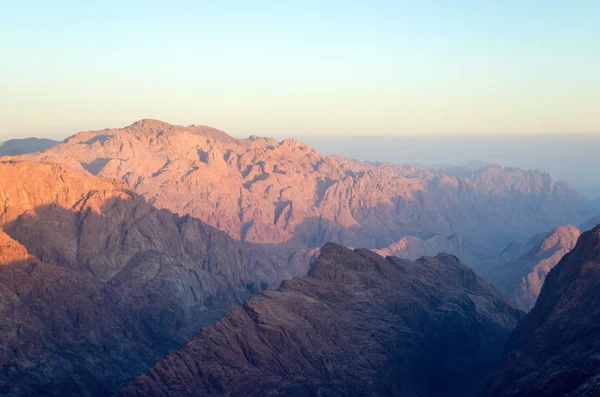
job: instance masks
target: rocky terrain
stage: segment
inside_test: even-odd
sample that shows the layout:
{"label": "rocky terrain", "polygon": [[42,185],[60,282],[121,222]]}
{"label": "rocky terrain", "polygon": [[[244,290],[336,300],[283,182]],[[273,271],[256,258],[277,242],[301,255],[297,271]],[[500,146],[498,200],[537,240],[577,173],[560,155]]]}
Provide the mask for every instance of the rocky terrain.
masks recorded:
{"label": "rocky terrain", "polygon": [[394,257],[384,258],[366,249],[351,250],[329,242],[322,250],[307,276],[284,282],[278,290],[265,292],[251,298],[240,308],[234,309],[218,322],[203,329],[180,350],[171,352],[146,374],[138,377],[121,392],[120,397],[220,396],[467,396],[477,392],[479,384],[497,364],[506,338],[523,314],[511,306],[496,289],[480,279],[453,256],[444,254],[425,258],[415,262]]}
{"label": "rocky terrain", "polygon": [[145,370],[170,349],[179,347],[202,326],[211,323],[271,280],[259,276],[278,272],[269,255],[255,248],[240,245],[224,233],[190,216],[181,217],[167,210],[157,210],[138,195],[129,191],[119,182],[114,183],[64,166],[26,161],[1,161],[0,170],[0,395],[17,396],[104,396],[110,394],[123,382],[136,373]]}
{"label": "rocky terrain", "polygon": [[488,386],[487,397],[505,396],[534,397],[564,396],[569,397],[588,397],[600,395],[600,321],[600,295],[598,291],[600,287],[600,224],[596,228],[581,235],[574,249],[564,257],[549,273],[534,308],[519,324],[508,341],[500,370],[491,380]]}
{"label": "rocky terrain", "polygon": [[429,238],[422,238],[415,236],[407,236],[403,237],[398,241],[386,247],[374,251],[383,256],[395,256],[415,260],[423,256],[434,256],[441,252],[454,255],[460,258],[461,262],[471,267],[479,266],[480,262],[473,254],[474,248],[464,241],[461,236],[456,233],[447,237],[436,235]]}
{"label": "rocky terrain", "polygon": [[526,244],[513,243],[508,246],[499,258],[491,261],[475,263],[471,266],[479,275],[500,289],[516,306],[525,311],[529,311],[533,307],[548,273],[562,258],[566,254],[573,249],[580,235],[580,230],[571,225],[564,225],[556,228],[549,233],[532,237]]}
{"label": "rocky terrain", "polygon": [[[530,236],[567,223],[579,224],[596,213],[590,201],[580,196],[565,183],[553,181],[549,175],[541,172],[489,166],[459,177],[409,166],[360,162],[336,156],[324,156],[294,138],[281,141],[253,136],[247,139],[236,139],[219,130],[203,126],[182,127],[154,120],[143,120],[124,128],[79,133],[35,157],[41,161],[65,163],[98,175],[122,181],[157,207],[196,217],[242,241],[267,246],[319,249],[328,240],[351,246],[385,249],[410,235],[426,241],[434,236],[460,235],[471,255],[478,260],[494,257],[512,240],[524,241]],[[288,267],[289,275],[306,275],[309,262],[297,260]],[[433,239],[422,252],[434,252],[451,245],[441,241],[441,247],[436,249]]]}
{"label": "rocky terrain", "polygon": [[[123,390],[124,395],[195,393],[223,395],[316,395],[367,395],[464,396],[475,392],[499,358],[504,340],[521,315],[502,295],[459,262],[455,255],[471,266],[493,263],[479,272],[498,284],[523,309],[531,307],[547,272],[576,239],[574,227],[557,228],[551,235],[526,239],[564,223],[582,224],[600,209],[566,185],[541,172],[489,166],[462,174],[447,170],[424,170],[409,166],[354,161],[337,156],[324,156],[299,141],[255,137],[236,139],[219,130],[203,126],[182,127],[145,119],[128,127],[79,133],[41,152],[0,158],[0,395],[103,396],[112,394],[131,376],[144,372],[170,349],[180,349],[202,326],[207,326],[183,348],[166,356],[156,367]],[[365,249],[352,250],[328,243],[306,277],[285,281],[279,290],[260,294],[213,325],[208,326],[256,292],[276,287],[284,280],[306,275],[313,260],[327,241],[373,249],[387,259]]]}
{"label": "rocky terrain", "polygon": [[35,138],[16,139],[8,140],[4,142],[0,142],[0,156],[15,156],[23,154],[26,154],[43,151],[59,143],[59,141],[43,138]]}

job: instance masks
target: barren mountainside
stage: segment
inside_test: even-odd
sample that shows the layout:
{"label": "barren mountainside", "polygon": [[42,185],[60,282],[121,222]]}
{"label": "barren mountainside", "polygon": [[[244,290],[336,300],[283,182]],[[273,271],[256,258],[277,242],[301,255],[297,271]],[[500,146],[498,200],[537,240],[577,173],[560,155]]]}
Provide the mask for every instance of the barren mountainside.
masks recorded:
{"label": "barren mountainside", "polygon": [[322,250],[307,276],[284,282],[278,290],[265,292],[251,298],[240,308],[236,308],[215,324],[204,328],[181,349],[170,353],[145,375],[139,376],[121,392],[120,397],[219,396],[458,396],[467,396],[477,391],[478,384],[498,362],[506,338],[521,316],[500,294],[452,256],[443,254],[414,262],[394,257],[384,258],[366,249],[350,250],[330,242]]}
{"label": "barren mountainside", "polygon": [[597,291],[600,287],[600,224],[592,230],[585,232],[580,236],[574,249],[566,255],[549,273],[534,308],[519,324],[508,341],[500,369],[490,380],[487,396],[492,397],[508,396],[531,397],[590,397],[600,395],[600,345],[598,337],[600,333],[600,295]]}
{"label": "barren mountainside", "polygon": [[224,233],[190,216],[180,217],[167,210],[159,210],[122,186],[64,166],[26,161],[2,161],[0,165],[0,338],[0,395],[19,396],[43,395],[56,396],[106,396],[135,373],[146,369],[171,348],[179,347],[203,325],[213,322],[267,281],[257,274],[278,273],[269,255],[241,246]]}
{"label": "barren mountainside", "polygon": [[99,175],[124,181],[135,191],[157,206],[182,214],[190,214],[244,241],[263,244],[285,244],[296,247],[319,247],[327,241],[336,241],[345,245],[382,249],[409,235],[425,239],[434,235],[449,236],[458,232],[468,244],[476,248],[475,256],[482,257],[498,254],[511,240],[530,236],[566,223],[581,223],[591,215],[588,202],[564,183],[555,181],[546,173],[493,166],[477,171],[471,176],[459,178],[408,166],[357,162],[336,156],[324,156],[297,140],[289,139],[280,142],[269,138],[234,139],[221,131],[201,126],[181,127],[153,120],[143,120],[125,128],[79,133],[36,157],[46,161],[67,163]]}
{"label": "barren mountainside", "polygon": [[436,235],[429,238],[420,238],[416,236],[407,236],[403,237],[398,241],[386,247],[374,251],[383,256],[398,256],[403,258],[415,260],[423,256],[434,256],[441,252],[458,256],[464,264],[473,267],[481,262],[475,258],[473,252],[474,248],[465,243],[461,236],[456,233],[447,237]]}
{"label": "barren mountainside", "polygon": [[[553,234],[522,244],[528,237],[566,223],[580,224],[599,210],[565,184],[542,172],[490,166],[453,176],[443,170],[429,171],[409,166],[355,161],[336,156],[324,156],[294,138],[282,141],[254,136],[240,140],[207,126],[180,126],[144,119],[125,128],[81,132],[42,152],[0,159],[0,395],[105,396],[112,394],[128,379],[147,370],[170,349],[177,349],[122,391],[124,396],[161,395],[298,395],[463,396],[476,393],[498,360],[506,337],[522,315],[500,293],[460,263],[456,255],[473,267],[501,254],[502,266],[487,274],[525,310],[532,304],[547,272],[570,247],[578,232],[572,227],[557,228]],[[210,325],[253,293],[278,285],[286,279],[277,291],[264,292]],[[387,258],[366,249],[350,250],[335,243],[371,249]],[[308,266],[325,243],[317,261]]]}
{"label": "barren mountainside", "polygon": [[548,273],[562,258],[566,254],[573,249],[580,234],[580,230],[571,225],[564,225],[556,228],[548,234],[534,236],[525,244],[510,244],[500,257],[491,261],[476,264],[472,267],[479,275],[496,286],[512,300],[518,308],[528,311],[533,307]]}

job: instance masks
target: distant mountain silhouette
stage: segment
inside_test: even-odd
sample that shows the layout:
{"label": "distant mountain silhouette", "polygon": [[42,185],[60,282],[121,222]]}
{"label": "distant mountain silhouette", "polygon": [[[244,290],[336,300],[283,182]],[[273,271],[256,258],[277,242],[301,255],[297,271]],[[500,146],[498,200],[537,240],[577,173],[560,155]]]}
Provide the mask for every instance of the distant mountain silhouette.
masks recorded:
{"label": "distant mountain silhouette", "polygon": [[[580,229],[584,231],[590,230],[600,223],[600,214],[598,214],[580,225]],[[600,203],[600,199],[596,200]]]}
{"label": "distant mountain silhouette", "polygon": [[43,138],[38,138],[33,137],[29,138],[8,140],[4,142],[0,142],[0,156],[14,156],[44,151],[45,150],[59,143],[59,141]]}
{"label": "distant mountain silhouette", "polygon": [[425,169],[436,172],[438,172],[457,177],[468,177],[472,175],[472,174],[489,166],[493,164],[478,160],[473,160],[467,162],[463,164],[455,165],[457,164],[439,164],[429,165],[416,163],[412,163],[413,166]]}

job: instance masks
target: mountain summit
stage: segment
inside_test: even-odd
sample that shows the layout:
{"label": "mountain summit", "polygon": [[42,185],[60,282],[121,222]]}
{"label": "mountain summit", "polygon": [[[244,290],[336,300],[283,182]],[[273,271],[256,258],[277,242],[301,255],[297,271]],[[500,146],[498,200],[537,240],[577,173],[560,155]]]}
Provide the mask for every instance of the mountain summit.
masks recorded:
{"label": "mountain summit", "polygon": [[204,328],[181,349],[170,353],[162,359],[145,375],[139,376],[122,390],[120,397],[157,397],[226,395],[231,397],[274,396],[403,396],[469,396],[477,391],[479,384],[499,360],[504,341],[523,313],[511,307],[500,294],[452,256],[443,254],[414,262],[393,257],[384,258],[366,249],[351,250],[329,242],[321,250],[320,255],[307,276],[284,282],[278,290],[262,293],[249,299],[242,307],[233,310],[213,325]]}
{"label": "mountain summit", "polygon": [[[589,202],[564,183],[555,181],[546,173],[494,166],[489,166],[474,172],[469,177],[458,177],[408,166],[354,161],[337,156],[324,156],[296,139],[278,140],[253,136],[247,139],[235,139],[221,131],[205,126],[178,126],[154,120],[142,120],[124,128],[82,132],[34,157],[40,161],[65,163],[101,176],[122,181],[155,205],[182,214],[190,214],[249,244],[317,249],[329,240],[346,245],[382,249],[394,244],[409,235],[426,241],[435,235],[442,236],[461,235],[461,244],[469,246],[469,254],[478,260],[496,255],[511,241],[528,237],[566,223],[579,224],[593,215]],[[297,256],[289,271],[291,275],[306,274],[309,259]],[[430,240],[427,245],[435,245],[437,240]]]}

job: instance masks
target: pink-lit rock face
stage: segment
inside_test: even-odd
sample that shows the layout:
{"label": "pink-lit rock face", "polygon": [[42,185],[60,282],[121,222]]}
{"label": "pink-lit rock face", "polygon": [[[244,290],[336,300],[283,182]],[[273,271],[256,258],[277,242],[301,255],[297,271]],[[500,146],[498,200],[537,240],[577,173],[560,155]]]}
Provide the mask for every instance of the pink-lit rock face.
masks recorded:
{"label": "pink-lit rock face", "polygon": [[[317,248],[330,240],[347,246],[383,249],[410,235],[425,241],[434,236],[460,236],[462,248],[456,250],[479,260],[498,254],[512,240],[524,240],[530,236],[567,223],[579,224],[593,214],[586,209],[589,203],[564,183],[555,181],[546,173],[490,166],[466,176],[459,177],[423,170],[410,166],[361,162],[335,156],[324,156],[294,138],[281,141],[253,136],[248,139],[235,139],[216,129],[200,126],[181,127],[153,120],[143,120],[125,128],[79,133],[36,157],[44,161],[65,163],[101,176],[120,180],[158,207],[196,217],[244,242],[293,247],[297,249]],[[308,260],[298,260],[288,268],[288,275],[304,275],[308,269]],[[413,252],[430,252],[427,247]],[[453,243],[439,246],[452,248]]]}
{"label": "pink-lit rock face", "polygon": [[115,183],[62,165],[13,160],[0,162],[0,365],[0,394],[15,396],[47,395],[58,396],[108,396],[124,381],[147,368],[169,349],[179,347],[202,326],[214,321],[268,281],[261,275],[277,273],[271,254],[254,247],[242,246],[224,233],[190,216],[181,217],[167,210],[159,210],[147,203],[141,196],[124,189],[122,181]]}

